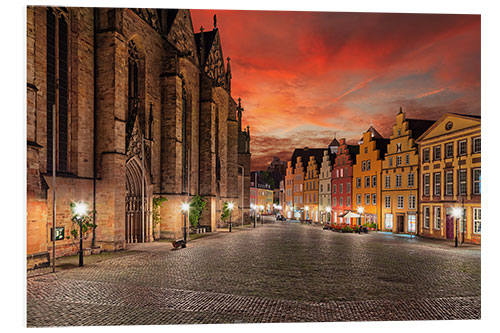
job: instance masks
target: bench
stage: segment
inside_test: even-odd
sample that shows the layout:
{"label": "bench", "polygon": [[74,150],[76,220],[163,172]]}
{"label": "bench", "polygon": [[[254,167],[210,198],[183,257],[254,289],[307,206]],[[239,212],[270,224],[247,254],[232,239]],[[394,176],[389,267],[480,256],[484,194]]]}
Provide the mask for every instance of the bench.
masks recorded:
{"label": "bench", "polygon": [[176,240],[172,241],[172,246],[173,244],[174,249],[178,249],[179,247],[182,248],[186,248],[186,242],[182,239],[178,240]]}

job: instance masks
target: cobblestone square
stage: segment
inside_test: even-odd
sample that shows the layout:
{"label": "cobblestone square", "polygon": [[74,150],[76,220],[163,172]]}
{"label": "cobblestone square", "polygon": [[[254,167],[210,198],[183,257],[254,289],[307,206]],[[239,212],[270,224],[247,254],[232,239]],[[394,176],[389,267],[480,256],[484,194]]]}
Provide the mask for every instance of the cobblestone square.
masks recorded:
{"label": "cobblestone square", "polygon": [[378,233],[360,234],[343,234],[295,223],[271,223],[252,228],[244,228],[232,233],[223,232],[191,242],[186,249],[172,251],[169,243],[148,244],[142,251],[138,243],[130,255],[119,256],[77,268],[31,277],[27,281],[27,323],[29,327],[52,326],[229,323],[302,322],[405,320],[481,319],[480,247],[453,248],[451,244]]}

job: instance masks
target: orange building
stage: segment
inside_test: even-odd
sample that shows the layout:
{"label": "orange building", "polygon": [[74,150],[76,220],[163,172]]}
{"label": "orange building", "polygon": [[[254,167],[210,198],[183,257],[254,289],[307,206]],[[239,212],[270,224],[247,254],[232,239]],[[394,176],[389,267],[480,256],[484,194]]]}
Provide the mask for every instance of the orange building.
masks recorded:
{"label": "orange building", "polygon": [[292,161],[288,161],[286,171],[285,178],[284,191],[284,195],[285,201],[283,207],[285,216],[288,220],[293,217],[294,207],[294,170],[292,165]]}
{"label": "orange building", "polygon": [[353,190],[353,209],[361,213],[361,223],[375,223],[377,230],[381,229],[381,187],[380,180],[382,168],[382,161],[384,157],[389,140],[384,138],[371,126],[370,126],[359,143],[359,153],[356,157],[356,162],[353,166],[353,179],[354,183]]}
{"label": "orange building", "polygon": [[317,223],[319,220],[318,216],[319,214],[318,210],[319,184],[319,170],[318,163],[316,163],[315,157],[311,155],[308,162],[306,172],[304,176],[304,209],[305,219]]}

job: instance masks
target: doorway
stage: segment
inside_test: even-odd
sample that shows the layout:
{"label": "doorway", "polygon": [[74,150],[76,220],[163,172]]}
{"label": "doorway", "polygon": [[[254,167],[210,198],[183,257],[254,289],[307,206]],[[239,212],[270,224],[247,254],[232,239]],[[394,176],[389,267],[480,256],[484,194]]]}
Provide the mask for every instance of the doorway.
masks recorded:
{"label": "doorway", "polygon": [[405,231],[404,225],[405,227],[404,215],[397,215],[397,219],[398,233],[404,233]]}

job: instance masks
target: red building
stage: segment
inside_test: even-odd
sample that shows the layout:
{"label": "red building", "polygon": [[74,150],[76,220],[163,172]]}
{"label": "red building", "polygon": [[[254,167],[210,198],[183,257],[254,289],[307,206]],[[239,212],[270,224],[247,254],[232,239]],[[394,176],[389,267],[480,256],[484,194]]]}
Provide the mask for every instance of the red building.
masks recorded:
{"label": "red building", "polygon": [[331,205],[332,223],[351,223],[350,218],[346,215],[353,210],[352,201],[352,167],[355,162],[356,154],[359,154],[359,145],[347,145],[345,138],[341,138],[339,144],[338,152],[333,166],[331,180]]}

